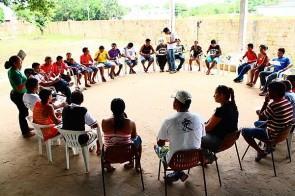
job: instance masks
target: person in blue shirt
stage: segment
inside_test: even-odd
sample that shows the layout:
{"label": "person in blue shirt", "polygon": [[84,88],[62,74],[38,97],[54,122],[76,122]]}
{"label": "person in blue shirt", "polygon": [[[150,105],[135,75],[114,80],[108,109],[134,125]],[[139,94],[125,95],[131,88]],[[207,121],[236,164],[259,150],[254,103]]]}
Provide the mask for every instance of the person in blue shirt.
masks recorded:
{"label": "person in blue shirt", "polygon": [[262,92],[258,95],[262,96],[265,96],[267,92],[267,87],[269,83],[273,80],[277,78],[278,74],[289,69],[292,65],[290,59],[286,57],[284,57],[285,51],[285,49],[283,48],[279,48],[277,54],[278,57],[273,59],[272,61],[275,61],[279,63],[275,65],[272,66],[274,67],[273,71],[262,71],[259,76],[262,88]]}

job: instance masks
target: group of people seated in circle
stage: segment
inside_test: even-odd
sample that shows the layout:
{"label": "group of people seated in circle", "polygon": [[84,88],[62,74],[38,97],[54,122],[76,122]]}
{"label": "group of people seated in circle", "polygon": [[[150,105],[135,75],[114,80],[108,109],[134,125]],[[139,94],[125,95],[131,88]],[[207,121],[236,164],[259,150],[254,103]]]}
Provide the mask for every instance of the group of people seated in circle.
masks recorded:
{"label": "group of people seated in circle", "polygon": [[245,62],[238,66],[238,71],[237,69],[238,76],[234,80],[234,82],[239,83],[243,82],[244,76],[247,72],[249,74],[249,78],[247,84],[250,87],[254,87],[259,77],[260,81],[260,89],[262,92],[258,95],[263,96],[267,95],[267,90],[268,86],[272,81],[285,75],[287,75],[285,72],[293,66],[290,59],[284,56],[285,52],[285,48],[279,48],[277,51],[277,56],[270,61],[266,52],[268,48],[266,45],[259,45],[259,51],[258,56],[255,52],[253,43],[249,43],[246,52],[242,58]]}
{"label": "group of people seated in circle", "polygon": [[[13,89],[11,95],[11,99],[17,104],[18,97],[23,93],[21,102],[32,111],[33,119],[34,123],[45,125],[53,124],[58,125],[62,122],[62,129],[85,132],[79,139],[80,144],[84,145],[95,140],[100,134],[100,127],[102,128],[103,138],[103,142],[106,150],[109,146],[133,143],[140,158],[142,155],[142,140],[136,130],[136,123],[130,119],[125,112],[126,105],[122,99],[118,98],[113,99],[110,105],[113,115],[109,118],[102,120],[101,125],[86,108],[82,106],[84,97],[81,91],[77,90],[71,93],[69,103],[56,103],[51,89],[45,88],[39,90],[39,81],[34,77],[27,78],[20,72],[21,64],[21,59],[14,55],[4,66],[9,69],[8,75]],[[187,149],[201,148],[204,156],[204,164],[209,164],[216,160],[215,153],[228,134],[238,131],[238,125],[239,113],[235,100],[234,89],[220,84],[215,90],[214,95],[215,102],[220,104],[208,121],[203,122],[201,116],[191,111],[190,106],[193,100],[190,93],[180,89],[173,97],[174,99],[172,107],[176,112],[164,120],[160,128],[154,148],[156,153],[162,161],[168,163],[175,152]],[[257,152],[256,161],[259,161],[270,153],[269,147],[262,148],[258,146],[254,139],[265,139],[270,137],[274,137],[283,129],[294,124],[295,94],[292,90],[294,83],[294,78],[290,77],[285,81],[274,81],[269,84],[267,90],[268,92],[261,110],[257,111],[258,121],[254,123],[255,128],[245,128],[241,129],[243,136],[248,144],[254,148]],[[182,171],[174,171],[165,178],[169,182],[174,182],[178,180],[185,181],[189,176]],[[42,129],[44,141],[59,134],[56,127]],[[123,166],[127,169],[135,168],[139,172],[139,164],[131,160]],[[105,169],[109,172],[116,170],[111,164],[106,162]],[[100,155],[101,145],[97,139],[97,147],[96,154]],[[29,132],[24,132],[24,137],[29,137],[33,136],[32,132],[28,128]],[[98,131],[86,131],[85,125],[86,125]],[[165,145],[168,141],[169,147]],[[17,81],[17,77],[21,77]]]}
{"label": "group of people seated in circle", "polygon": [[[34,123],[45,125],[53,124],[57,125],[62,124],[62,129],[85,132],[79,139],[80,144],[84,145],[95,140],[99,136],[102,128],[104,148],[116,145],[133,143],[139,156],[142,156],[142,138],[138,135],[135,122],[131,120],[125,112],[126,105],[121,98],[116,98],[109,104],[113,114],[110,118],[104,119],[99,123],[87,109],[82,106],[84,99],[83,93],[78,90],[71,92],[70,88],[71,78],[68,74],[65,74],[65,70],[71,67],[78,78],[84,77],[86,88],[94,83],[99,69],[101,78],[105,83],[104,68],[110,68],[109,75],[111,79],[119,75],[123,66],[118,60],[122,55],[130,69],[130,74],[136,73],[133,68],[137,65],[136,52],[132,43],[129,43],[122,54],[114,42],[111,49],[107,52],[102,45],[92,58],[87,47],[83,48],[79,64],[73,59],[71,53],[67,53],[65,61],[61,56],[56,57],[56,62],[52,63],[51,57],[46,57],[43,65],[34,62],[31,69],[26,69],[26,76],[21,72],[22,60],[19,56],[12,56],[5,64],[12,89],[10,96],[11,100],[15,103],[19,111],[19,122],[22,133],[25,138],[34,136],[34,132],[28,125],[26,118],[29,114],[28,109],[32,112]],[[205,164],[209,164],[216,160],[215,153],[228,134],[238,131],[239,114],[233,89],[220,84],[214,91],[214,101],[220,104],[208,121],[203,122],[201,116],[191,111],[190,106],[193,100],[189,92],[180,89],[173,97],[174,101],[172,107],[177,112],[165,119],[160,127],[154,148],[155,152],[162,161],[169,162],[174,153],[180,150],[201,148],[204,155]],[[269,77],[262,84],[265,95],[265,101],[261,110],[257,111],[258,121],[254,123],[255,128],[246,128],[240,129],[246,142],[257,151],[256,161],[260,161],[270,152],[269,147],[262,148],[258,146],[254,139],[263,139],[276,136],[281,130],[294,124],[295,100],[295,76],[288,76],[286,81],[272,81],[272,75],[278,75],[282,70],[286,70],[291,63],[284,55],[285,51],[282,47],[278,51],[278,58],[272,60],[281,63],[275,65],[274,71],[267,72],[262,69],[270,65],[266,54],[267,46],[260,45],[260,52],[258,56],[253,52],[253,44],[248,44],[248,50],[244,56],[249,60],[239,67],[239,75],[234,82],[241,82],[245,73],[251,69],[251,78],[248,85],[253,87],[258,77]],[[154,51],[148,38],[140,50],[141,62],[146,73],[154,60],[151,55],[155,53],[162,72],[167,61],[170,73],[175,73],[183,64],[184,60],[180,60],[179,68],[175,68],[175,58],[184,59],[181,53],[175,54],[173,44],[177,43],[182,52],[185,48],[180,46],[180,40],[173,39],[174,35],[165,27],[164,31],[168,38],[167,43],[161,42]],[[206,74],[210,74],[211,69],[219,62],[221,53],[220,47],[213,39],[208,50],[208,55],[205,61],[208,69]],[[191,48],[190,66],[194,60],[199,64],[202,49],[196,41]],[[166,180],[172,182],[179,180],[184,181],[189,177],[182,171],[175,171],[167,175]],[[45,141],[59,134],[56,127],[42,129]],[[139,171],[139,163],[131,161],[123,166],[127,169],[134,168]],[[116,170],[111,164],[106,162],[104,169],[110,172]],[[97,139],[96,155],[100,155],[101,145]],[[56,92],[62,92],[66,100],[60,101]],[[92,131],[86,131],[86,125],[92,128]],[[165,146],[168,141],[169,147]]]}

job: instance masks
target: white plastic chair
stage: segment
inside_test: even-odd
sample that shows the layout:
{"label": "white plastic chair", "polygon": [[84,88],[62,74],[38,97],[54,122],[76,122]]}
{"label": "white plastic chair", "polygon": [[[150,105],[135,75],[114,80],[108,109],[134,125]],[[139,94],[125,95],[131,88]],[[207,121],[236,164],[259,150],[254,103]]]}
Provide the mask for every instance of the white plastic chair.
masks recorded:
{"label": "white plastic chair", "polygon": [[49,162],[52,163],[52,155],[51,146],[53,141],[56,141],[59,146],[60,144],[60,139],[61,135],[58,135],[52,138],[48,139],[48,140],[44,142],[44,140],[43,134],[41,129],[46,128],[54,127],[56,126],[55,124],[47,125],[41,125],[34,123],[33,122],[33,117],[31,116],[26,117],[28,123],[32,125],[35,131],[36,135],[38,138],[38,140],[39,154],[42,155],[42,141],[45,143],[47,155]]}
{"label": "white plastic chair", "polygon": [[73,148],[73,152],[75,153],[75,150],[78,149],[82,149],[82,151],[86,172],[87,174],[89,171],[89,149],[95,146],[96,144],[97,138],[87,145],[82,147],[79,143],[78,141],[79,135],[87,133],[84,131],[78,131],[66,130],[59,128],[58,129],[58,130],[65,140],[65,144],[66,162],[66,169],[69,169],[69,152],[68,148],[70,147]]}

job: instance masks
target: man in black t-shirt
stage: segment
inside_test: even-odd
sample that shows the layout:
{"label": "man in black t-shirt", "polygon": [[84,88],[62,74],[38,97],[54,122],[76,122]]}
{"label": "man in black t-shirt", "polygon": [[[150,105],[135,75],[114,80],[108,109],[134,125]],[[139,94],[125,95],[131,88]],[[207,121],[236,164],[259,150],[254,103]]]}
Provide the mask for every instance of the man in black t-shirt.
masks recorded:
{"label": "man in black t-shirt", "polygon": [[189,61],[190,71],[192,71],[192,65],[193,61],[197,61],[195,62],[197,63],[199,67],[198,71],[200,71],[200,57],[202,54],[202,50],[201,46],[198,45],[198,41],[194,41],[194,45],[191,47],[190,52],[190,57]]}
{"label": "man in black t-shirt", "polygon": [[[154,61],[154,58],[152,56],[155,52],[153,47],[152,47],[150,43],[151,41],[150,39],[146,39],[145,42],[145,43],[141,48],[139,52],[141,56],[141,62],[143,66],[144,72],[146,72],[147,73],[150,66]],[[148,61],[148,65],[149,66],[145,67],[145,65],[144,65],[146,61]]]}
{"label": "man in black t-shirt", "polygon": [[[100,128],[95,118],[88,112],[87,108],[81,106],[82,102],[83,104],[84,97],[81,91],[76,90],[72,93],[71,98],[71,104],[65,107],[64,108],[62,112],[62,129],[74,131],[85,131],[85,134],[81,134],[78,139],[80,144],[83,146],[93,142],[96,138],[98,138],[97,143],[97,155],[101,154],[100,153],[100,145],[101,137]],[[88,125],[91,129],[91,131],[86,131],[85,129],[85,125]],[[97,129],[97,133],[96,133],[92,131],[93,129]]]}
{"label": "man in black t-shirt", "polygon": [[156,48],[156,59],[158,64],[160,68],[160,72],[164,72],[164,68],[167,62],[167,45],[163,43],[165,42],[162,39],[161,41],[160,39],[159,44]]}
{"label": "man in black t-shirt", "polygon": [[[211,40],[211,43],[207,51],[207,57],[205,61],[206,65],[208,70],[207,70],[206,74],[209,75],[212,68],[216,66],[215,65],[219,63],[220,59],[219,58],[222,53],[221,50],[220,46],[216,43],[216,40]],[[211,62],[211,66],[210,64]]]}

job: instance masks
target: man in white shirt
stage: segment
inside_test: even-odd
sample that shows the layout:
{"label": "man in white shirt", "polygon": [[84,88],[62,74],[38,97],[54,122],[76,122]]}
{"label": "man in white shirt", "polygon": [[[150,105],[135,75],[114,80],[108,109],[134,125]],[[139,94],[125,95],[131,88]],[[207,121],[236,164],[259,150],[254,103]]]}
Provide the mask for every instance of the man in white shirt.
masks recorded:
{"label": "man in white shirt", "polygon": [[175,57],[175,53],[176,43],[177,41],[174,34],[167,28],[167,27],[163,29],[163,33],[164,32],[166,36],[167,52],[167,60],[169,65],[169,69],[170,73],[176,73]]}
{"label": "man in white shirt", "polygon": [[38,80],[35,78],[28,78],[27,82],[26,80],[26,85],[27,93],[24,94],[23,99],[24,104],[29,110],[33,111],[33,109],[35,105],[36,102],[41,101],[38,94],[37,95],[38,89]]}
{"label": "man in white shirt", "polygon": [[124,48],[125,63],[129,66],[130,70],[129,74],[136,74],[136,73],[133,68],[137,65],[138,62],[137,61],[136,52],[133,46],[133,43],[128,43],[127,47]]}
{"label": "man in white shirt", "polygon": [[[158,146],[155,146],[155,150],[159,157],[168,164],[169,162],[175,152],[182,150],[191,149],[196,149],[200,148],[201,144],[201,138],[205,135],[204,126],[203,122],[198,114],[192,113],[188,111],[191,103],[191,95],[187,92],[182,90],[177,92],[175,96],[173,96],[174,100],[173,105],[173,109],[177,111],[177,113],[168,118],[164,121],[158,134],[157,141]],[[167,180],[172,182],[180,179],[184,182],[188,176],[182,171],[175,171],[172,173],[167,175]],[[169,142],[169,148],[165,147],[165,142]]]}

